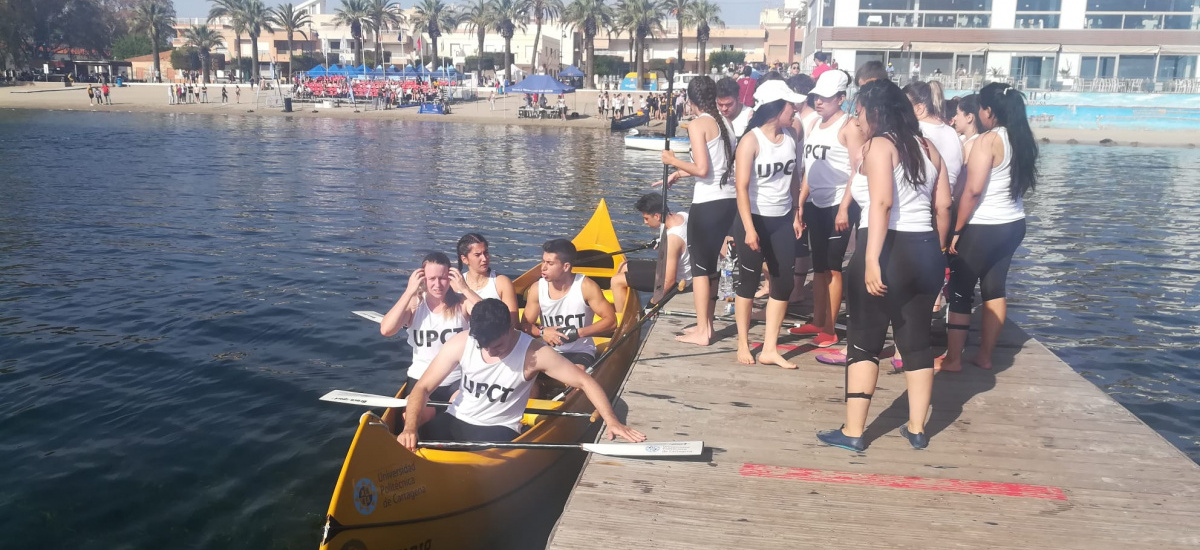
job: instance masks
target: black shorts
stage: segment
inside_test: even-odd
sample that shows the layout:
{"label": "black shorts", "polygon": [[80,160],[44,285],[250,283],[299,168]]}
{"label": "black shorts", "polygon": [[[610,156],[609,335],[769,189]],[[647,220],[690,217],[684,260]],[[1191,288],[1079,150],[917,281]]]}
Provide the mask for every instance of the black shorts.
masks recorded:
{"label": "black shorts", "polygon": [[592,366],[597,358],[593,355],[584,353],[560,352],[561,355],[573,363],[581,365],[586,368]]}
{"label": "black shorts", "polygon": [[497,442],[504,442],[511,441],[521,434],[505,426],[481,426],[468,423],[448,414],[439,414],[422,427],[420,436],[429,440],[442,441]]}
{"label": "black shorts", "polygon": [[763,264],[766,264],[770,280],[770,298],[779,301],[787,301],[794,289],[795,255],[795,231],[793,226],[794,214],[787,214],[776,217],[765,217],[752,213],[752,221],[759,240],[759,251],[751,250],[745,243],[746,230],[740,222],[734,226],[734,234],[738,259],[738,272],[735,292],[739,298],[753,298],[759,285]]}
{"label": "black shorts", "polygon": [[[693,277],[720,275],[717,267],[721,249],[726,236],[730,234],[737,216],[737,208],[736,199],[721,199],[692,205],[689,209],[689,220],[687,226],[687,245],[691,260],[691,272]],[[732,180],[726,185],[733,185]]]}
{"label": "black shorts", "polygon": [[653,260],[636,259],[627,261],[626,281],[630,288],[643,292],[652,292],[654,289],[657,267],[657,261]]}
{"label": "black shorts", "polygon": [[[429,395],[428,400],[434,402],[449,403],[453,395],[460,388],[460,382],[455,382],[451,384],[440,386]],[[413,388],[418,381],[408,376],[401,392],[400,398],[407,398]]]}
{"label": "black shorts", "polygon": [[807,229],[814,273],[824,273],[830,271],[841,272],[852,231],[857,227],[861,210],[855,201],[848,206],[849,226],[845,231],[837,232],[835,226],[835,221],[840,205],[822,208],[810,202],[805,202],[803,209],[803,220]]}

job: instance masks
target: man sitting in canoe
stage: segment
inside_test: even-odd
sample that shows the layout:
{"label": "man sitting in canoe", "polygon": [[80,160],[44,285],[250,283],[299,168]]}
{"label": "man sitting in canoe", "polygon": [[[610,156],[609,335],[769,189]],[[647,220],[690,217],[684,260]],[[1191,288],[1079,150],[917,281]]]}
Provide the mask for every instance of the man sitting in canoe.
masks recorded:
{"label": "man sitting in canoe", "polygon": [[512,328],[507,306],[498,299],[488,298],[477,304],[473,310],[469,332],[458,333],[444,345],[408,396],[404,428],[396,440],[410,450],[417,449],[422,412],[430,394],[458,367],[462,377],[462,389],[444,414],[435,416],[424,429],[430,438],[436,440],[498,442],[511,440],[519,435],[521,422],[532,389],[540,372],[569,386],[581,389],[606,423],[610,440],[617,436],[634,443],[645,441],[645,435],[621,423],[616,417],[603,388],[592,378],[546,344]]}
{"label": "man sitting in canoe", "polygon": [[[662,218],[663,205],[662,194],[652,192],[644,195],[635,203],[635,207],[642,215],[644,224],[660,234],[659,247],[665,242],[667,247],[665,278],[669,286],[684,281],[691,282],[690,256],[687,246],[688,212],[667,212],[664,233]],[[657,268],[657,260],[630,260],[619,266],[617,274],[610,280],[615,304],[623,304],[629,287],[642,292],[653,292]]]}
{"label": "man sitting in canoe", "polygon": [[[609,303],[598,284],[583,275],[573,273],[572,267],[576,259],[576,248],[570,240],[554,239],[543,244],[542,278],[528,290],[524,316],[524,329],[535,337],[539,337],[572,362],[586,369],[595,361],[596,347],[591,336],[607,334],[616,327],[616,314],[613,304]],[[601,318],[593,323],[595,315]]]}

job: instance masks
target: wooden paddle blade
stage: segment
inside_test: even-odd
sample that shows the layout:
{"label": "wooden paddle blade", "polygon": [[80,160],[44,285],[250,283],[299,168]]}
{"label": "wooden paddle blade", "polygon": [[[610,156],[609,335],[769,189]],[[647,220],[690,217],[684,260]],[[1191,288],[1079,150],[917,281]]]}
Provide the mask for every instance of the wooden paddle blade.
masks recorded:
{"label": "wooden paddle blade", "polygon": [[703,453],[703,441],[669,441],[667,442],[617,443],[586,443],[580,445],[583,449],[593,453],[608,456],[648,457],[697,456]]}
{"label": "wooden paddle blade", "polygon": [[320,400],[324,401],[349,404],[360,405],[370,407],[383,407],[394,408],[405,407],[407,404],[407,400],[377,395],[340,390],[333,390],[322,396]]}
{"label": "wooden paddle blade", "polygon": [[352,313],[366,319],[377,323],[381,323],[384,317],[384,315],[378,312],[372,311],[352,311]]}

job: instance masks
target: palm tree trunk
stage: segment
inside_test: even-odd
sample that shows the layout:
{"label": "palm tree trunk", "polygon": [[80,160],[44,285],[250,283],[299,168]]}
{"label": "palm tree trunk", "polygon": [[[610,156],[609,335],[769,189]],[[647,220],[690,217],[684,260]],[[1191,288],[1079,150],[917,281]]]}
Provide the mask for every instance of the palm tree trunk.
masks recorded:
{"label": "palm tree trunk", "polygon": [[506,84],[511,81],[511,64],[509,61],[511,54],[511,37],[505,37],[505,54],[502,63],[504,64],[505,78]]}
{"label": "palm tree trunk", "polygon": [[486,35],[485,29],[483,32],[479,32],[477,36],[479,40],[477,57],[478,59],[478,69],[479,73],[477,77],[478,82],[482,83],[482,57]]}
{"label": "palm tree trunk", "polygon": [[294,50],[293,39],[293,33],[289,30],[288,35],[288,80],[290,81],[292,77],[293,65]]}
{"label": "palm tree trunk", "polygon": [[433,54],[434,68],[436,69],[439,65],[440,62],[438,48],[438,37],[431,37],[431,40],[433,49],[432,54]]}
{"label": "palm tree trunk", "polygon": [[684,59],[684,29],[682,19],[682,14],[677,14],[677,22],[679,27],[678,32],[679,33],[678,40],[678,53],[677,60],[681,69],[685,66]]}
{"label": "palm tree trunk", "polygon": [[586,63],[587,64],[586,68],[587,74],[585,80],[585,87],[592,89],[596,87],[594,83],[594,36],[586,36],[586,54],[587,58]]}
{"label": "palm tree trunk", "polygon": [[153,54],[153,61],[154,73],[149,80],[153,82],[162,83],[160,67],[159,43],[157,33],[151,33],[152,48]]}
{"label": "palm tree trunk", "polygon": [[234,73],[240,76],[240,59],[242,56],[240,47],[241,43],[240,32],[235,32],[235,39],[234,50],[233,55]]}
{"label": "palm tree trunk", "polygon": [[644,81],[643,66],[643,59],[644,37],[639,34],[636,38],[635,45],[636,43],[635,59],[636,81],[635,88],[637,90],[643,90]]}
{"label": "palm tree trunk", "polygon": [[533,47],[533,53],[531,71],[534,74],[539,74],[538,68],[539,52],[539,45],[542,27],[542,18],[540,14],[535,18],[536,26],[536,32]]}
{"label": "palm tree trunk", "polygon": [[698,41],[699,52],[700,66],[701,68],[700,73],[705,74],[707,70],[707,61],[705,53],[706,42],[702,41]]}
{"label": "palm tree trunk", "polygon": [[252,58],[253,62],[252,67],[252,72],[255,84],[259,83],[260,79],[260,70],[258,54],[258,34],[251,34],[252,50]]}

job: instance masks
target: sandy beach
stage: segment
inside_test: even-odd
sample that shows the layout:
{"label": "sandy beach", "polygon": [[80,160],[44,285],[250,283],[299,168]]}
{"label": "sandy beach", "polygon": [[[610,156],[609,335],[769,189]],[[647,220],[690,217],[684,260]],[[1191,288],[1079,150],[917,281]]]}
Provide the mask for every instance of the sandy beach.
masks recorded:
{"label": "sandy beach", "polygon": [[[486,99],[454,103],[451,115],[419,115],[416,108],[375,110],[362,103],[357,110],[346,102],[336,108],[326,108],[310,103],[296,103],[292,113],[284,113],[280,107],[255,106],[255,91],[246,86],[241,86],[241,104],[234,102],[234,87],[229,85],[230,103],[220,104],[221,85],[209,85],[210,103],[202,104],[168,105],[165,85],[137,84],[120,88],[111,88],[112,106],[88,106],[85,84],[66,88],[59,84],[36,83],[19,86],[0,87],[0,109],[30,109],[51,110],[217,114],[244,116],[275,116],[345,118],[349,119],[368,118],[486,124],[509,124],[530,126],[608,129],[609,120],[596,116],[596,91],[584,90],[566,96],[567,107],[581,116],[564,121],[557,119],[526,119],[517,117],[517,109],[522,100],[520,94],[510,94],[496,101],[495,110],[491,109]],[[1200,136],[1188,131],[1107,130],[1034,128],[1035,133],[1043,143],[1092,144],[1150,147],[1200,147]],[[652,126],[662,125],[656,121]]]}

